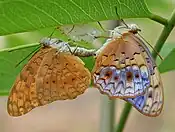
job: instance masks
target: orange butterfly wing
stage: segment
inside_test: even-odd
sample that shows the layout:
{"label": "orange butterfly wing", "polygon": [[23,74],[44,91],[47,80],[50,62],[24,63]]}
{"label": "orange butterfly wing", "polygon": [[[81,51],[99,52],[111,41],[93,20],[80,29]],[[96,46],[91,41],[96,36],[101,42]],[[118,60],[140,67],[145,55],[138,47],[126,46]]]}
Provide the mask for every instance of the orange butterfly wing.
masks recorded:
{"label": "orange butterfly wing", "polygon": [[47,58],[44,59],[42,64],[38,71],[38,73],[36,79],[37,93],[40,104],[44,105],[52,102],[56,100],[75,99],[78,95],[83,94],[88,87],[90,83],[91,77],[90,72],[84,67],[84,63],[77,57],[76,56],[65,53],[60,52],[55,49],[51,49],[53,50],[48,54]]}
{"label": "orange butterfly wing", "polygon": [[19,116],[29,112],[30,111],[34,108],[38,106],[39,104],[37,97],[36,90],[36,84],[35,79],[38,69],[39,68],[44,57],[45,56],[46,56],[49,51],[49,48],[41,48],[38,52],[34,54],[34,55],[24,67],[21,72],[18,76],[12,88],[8,98],[7,106],[7,110],[10,116]]}
{"label": "orange butterfly wing", "polygon": [[47,104],[56,100],[74,99],[79,95],[84,93],[84,92],[88,87],[90,83],[91,77],[90,72],[84,67],[84,63],[76,56],[65,53],[58,52],[57,49],[49,47],[43,47],[32,57],[28,63],[22,70],[20,74],[17,78],[11,90],[8,100],[7,107],[8,113],[12,116],[20,116],[27,113],[33,109],[33,108]]}

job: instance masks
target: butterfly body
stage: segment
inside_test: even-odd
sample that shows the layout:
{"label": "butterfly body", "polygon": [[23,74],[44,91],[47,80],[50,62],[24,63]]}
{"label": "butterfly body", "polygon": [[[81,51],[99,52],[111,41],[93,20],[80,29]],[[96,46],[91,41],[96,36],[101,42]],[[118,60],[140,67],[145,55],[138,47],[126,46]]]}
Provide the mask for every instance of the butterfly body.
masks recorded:
{"label": "butterfly body", "polygon": [[111,98],[120,98],[130,103],[143,114],[149,116],[155,116],[159,115],[162,109],[163,105],[163,91],[161,79],[156,64],[151,56],[150,52],[146,46],[144,41],[136,35],[137,31],[135,30],[138,28],[133,28],[129,29],[125,27],[124,32],[120,32],[119,27],[111,31],[110,38],[106,42],[102,48],[97,52],[96,60],[94,68],[92,74],[94,82],[94,86],[98,88],[100,92],[106,94]]}
{"label": "butterfly body", "polygon": [[96,53],[95,54],[96,50],[94,49],[87,49],[80,47],[74,47],[70,46],[68,42],[65,42],[59,39],[53,38],[55,39],[46,38],[44,38],[40,40],[40,43],[44,45],[45,46],[50,46],[59,50],[59,52],[62,52],[75,55],[75,56],[84,57],[94,56]]}

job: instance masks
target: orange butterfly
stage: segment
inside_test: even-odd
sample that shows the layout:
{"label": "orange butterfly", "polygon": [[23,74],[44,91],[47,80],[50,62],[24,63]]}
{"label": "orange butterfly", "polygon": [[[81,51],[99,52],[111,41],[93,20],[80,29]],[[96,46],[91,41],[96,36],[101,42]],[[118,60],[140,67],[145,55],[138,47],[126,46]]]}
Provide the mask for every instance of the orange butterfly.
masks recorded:
{"label": "orange butterfly", "polygon": [[20,116],[27,113],[36,107],[44,105],[52,102],[58,100],[75,99],[79,95],[83,94],[88,87],[91,81],[91,77],[90,73],[87,68],[84,67],[84,64],[80,58],[74,55],[83,56],[89,56],[94,55],[95,51],[77,47],[70,47],[68,43],[62,41],[57,39],[44,38],[40,42],[42,46],[39,51],[34,54],[29,61],[24,67],[21,72],[18,76],[11,90],[10,94],[8,98],[7,108],[8,112],[11,116]]}
{"label": "orange butterfly", "polygon": [[92,74],[94,82],[94,86],[98,88],[102,94],[107,94],[111,98],[120,98],[130,103],[139,111],[143,114],[149,116],[157,116],[160,114],[163,107],[163,88],[159,72],[154,60],[153,59],[150,52],[145,43],[136,33],[141,30],[135,25],[131,25],[128,27],[124,26],[120,26],[116,28],[110,32],[110,37],[103,46],[103,47],[98,50],[97,53],[95,65]]}

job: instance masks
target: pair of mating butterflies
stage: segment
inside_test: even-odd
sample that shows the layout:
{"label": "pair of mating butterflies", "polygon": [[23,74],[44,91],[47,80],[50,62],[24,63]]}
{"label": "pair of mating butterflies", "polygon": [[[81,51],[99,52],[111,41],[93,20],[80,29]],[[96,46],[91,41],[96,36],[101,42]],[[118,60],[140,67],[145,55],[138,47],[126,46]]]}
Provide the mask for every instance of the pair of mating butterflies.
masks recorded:
{"label": "pair of mating butterflies", "polygon": [[[68,43],[55,39],[44,39],[40,42],[42,45],[41,49],[36,53],[33,56],[28,63],[22,70],[15,82],[10,93],[7,106],[8,112],[11,116],[19,116],[27,113],[33,109],[33,108],[47,104],[57,100],[74,99],[79,95],[84,93],[90,84],[91,80],[91,75],[87,68],[84,67],[84,64],[77,56],[87,57],[96,55],[96,60],[92,74],[94,86],[98,88],[102,94],[106,94],[111,98],[120,98],[130,103],[139,111],[143,114],[149,116],[158,116],[161,112],[163,105],[163,90],[160,75],[153,59],[143,40],[136,35],[139,29],[135,26],[128,27],[118,27],[111,31],[109,38],[103,46],[98,51],[75,47],[70,47]],[[119,31],[123,28],[124,32]]]}

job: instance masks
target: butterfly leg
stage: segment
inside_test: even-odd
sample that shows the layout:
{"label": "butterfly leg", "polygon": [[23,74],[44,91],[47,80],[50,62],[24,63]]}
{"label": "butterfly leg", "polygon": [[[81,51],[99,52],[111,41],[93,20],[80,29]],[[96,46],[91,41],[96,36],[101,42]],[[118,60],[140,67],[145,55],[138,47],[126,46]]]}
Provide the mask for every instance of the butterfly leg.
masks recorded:
{"label": "butterfly leg", "polygon": [[74,54],[75,54],[78,48],[78,44],[77,44],[73,52],[71,53]]}
{"label": "butterfly leg", "polygon": [[71,29],[70,28],[70,32],[69,30],[66,34],[68,34],[72,32],[74,30],[75,26],[74,24]]}
{"label": "butterfly leg", "polygon": [[72,50],[69,44],[68,43],[64,45],[68,48],[68,50],[72,55],[74,51],[72,53]]}
{"label": "butterfly leg", "polygon": [[104,32],[107,32],[103,27],[101,23],[98,21],[97,22],[98,24]]}

